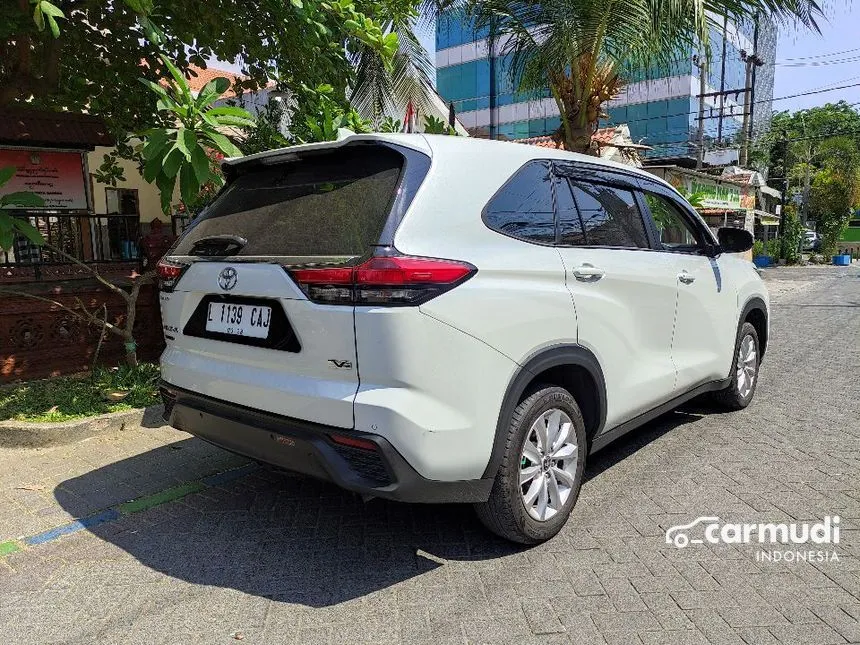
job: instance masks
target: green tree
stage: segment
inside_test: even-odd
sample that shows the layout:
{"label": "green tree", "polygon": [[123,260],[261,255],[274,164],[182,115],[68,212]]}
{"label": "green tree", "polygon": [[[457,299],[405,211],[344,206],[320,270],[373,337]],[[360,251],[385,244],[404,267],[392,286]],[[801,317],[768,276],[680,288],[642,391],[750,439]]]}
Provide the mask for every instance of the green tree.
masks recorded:
{"label": "green tree", "polygon": [[163,212],[169,213],[176,182],[179,181],[181,199],[187,204],[194,203],[202,185],[212,183],[219,185],[224,181],[219,173],[213,173],[210,164],[211,151],[229,157],[243,154],[221,130],[230,127],[247,128],[255,126],[254,117],[244,109],[234,106],[213,106],[214,102],[226,91],[230,84],[228,78],[218,77],[211,80],[194,96],[184,76],[163,54],[160,59],[173,78],[157,83],[143,77],[139,79],[157,98],[157,110],[168,114],[169,127],[150,128],[143,133],[144,142],[142,156],[145,162],[143,176],[147,182],[155,183],[159,190]]}
{"label": "green tree", "polygon": [[715,16],[725,15],[734,20],[748,19],[760,10],[778,18],[792,18],[815,27],[814,17],[821,12],[813,0],[618,0],[610,2],[595,2],[591,0],[542,0],[538,3],[515,0],[471,0],[467,10],[476,16],[476,26],[489,28],[490,39],[505,43],[501,51],[512,56],[511,79],[521,92],[538,95],[548,86],[558,107],[562,123],[556,136],[570,151],[593,152],[591,137],[604,116],[603,105],[621,91],[629,70],[670,67],[702,44],[707,46],[709,29]]}
{"label": "green tree", "polygon": [[168,123],[171,116],[157,110],[148,91],[135,80],[142,75],[154,82],[170,75],[158,54],[163,54],[185,74],[190,63],[205,68],[208,60],[239,61],[241,73],[247,77],[236,90],[254,90],[275,79],[281,90],[298,92],[303,85],[313,87],[326,82],[344,97],[355,76],[347,51],[367,47],[379,53],[382,60],[390,60],[398,46],[397,35],[387,32],[369,16],[412,14],[415,0],[265,0],[260,4],[238,0],[212,0],[204,3],[188,0],[61,0],[30,2],[0,2],[0,106],[17,104],[56,110],[86,111],[103,117],[119,136]]}

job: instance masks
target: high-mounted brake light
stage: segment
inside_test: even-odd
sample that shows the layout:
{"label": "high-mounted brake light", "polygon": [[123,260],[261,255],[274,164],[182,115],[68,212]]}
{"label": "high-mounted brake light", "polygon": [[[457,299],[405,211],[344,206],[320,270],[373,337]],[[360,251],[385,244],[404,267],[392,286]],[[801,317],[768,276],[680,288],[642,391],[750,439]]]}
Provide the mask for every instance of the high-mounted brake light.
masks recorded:
{"label": "high-mounted brake light", "polygon": [[164,291],[172,291],[177,282],[189,265],[173,260],[163,258],[156,264],[156,272],[158,276],[161,289]]}
{"label": "high-mounted brake light", "polygon": [[311,301],[328,304],[418,305],[460,284],[476,272],[476,268],[468,263],[450,260],[409,256],[381,256],[371,258],[362,264],[352,267],[285,268]]}

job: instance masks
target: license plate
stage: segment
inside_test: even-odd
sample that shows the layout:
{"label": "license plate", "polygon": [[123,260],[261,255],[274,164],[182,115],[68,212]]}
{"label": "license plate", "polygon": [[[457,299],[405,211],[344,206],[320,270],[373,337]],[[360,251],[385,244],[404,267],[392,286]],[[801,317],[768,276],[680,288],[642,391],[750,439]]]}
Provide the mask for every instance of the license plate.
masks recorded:
{"label": "license plate", "polygon": [[267,338],[271,321],[272,308],[267,306],[213,302],[209,304],[205,331],[239,336],[259,338]]}

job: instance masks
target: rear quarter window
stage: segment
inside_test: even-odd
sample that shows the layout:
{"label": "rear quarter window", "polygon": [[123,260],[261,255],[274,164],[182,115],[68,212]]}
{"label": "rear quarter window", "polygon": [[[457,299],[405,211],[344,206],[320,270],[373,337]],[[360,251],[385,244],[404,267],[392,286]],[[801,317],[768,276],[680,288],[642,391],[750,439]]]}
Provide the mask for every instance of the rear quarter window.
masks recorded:
{"label": "rear quarter window", "polygon": [[553,180],[549,163],[544,161],[535,161],[527,164],[521,168],[507,181],[486,206],[484,213],[484,221],[489,228],[503,234],[528,241],[546,244],[555,243],[556,233],[552,189]]}

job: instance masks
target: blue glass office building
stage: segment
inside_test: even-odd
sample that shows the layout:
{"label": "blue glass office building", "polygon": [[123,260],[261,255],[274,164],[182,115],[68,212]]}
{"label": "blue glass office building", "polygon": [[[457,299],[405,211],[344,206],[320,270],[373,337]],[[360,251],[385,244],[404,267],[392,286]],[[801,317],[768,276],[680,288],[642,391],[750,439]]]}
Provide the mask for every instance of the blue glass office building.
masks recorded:
{"label": "blue glass office building", "polygon": [[[510,55],[489,56],[486,32],[475,30],[472,24],[455,13],[447,13],[437,20],[436,39],[437,88],[442,97],[453,102],[458,118],[474,136],[507,139],[519,139],[550,134],[560,126],[557,107],[548,90],[540,97],[518,93],[509,75]],[[690,56],[667,69],[632,70],[625,76],[628,83],[619,97],[605,106],[609,116],[604,125],[628,124],[634,140],[653,147],[647,154],[654,159],[694,158],[700,89],[699,70]],[[706,80],[705,115],[706,151],[736,144],[742,123],[744,95],[742,91],[719,97],[706,94],[729,90],[744,90],[746,79],[746,68],[741,52],[756,53],[766,64],[755,68],[752,117],[754,133],[766,127],[770,120],[776,35],[774,26],[760,21],[758,25],[736,27],[729,22],[723,29],[712,28],[711,45],[712,55]],[[497,46],[497,55],[504,50]]]}

